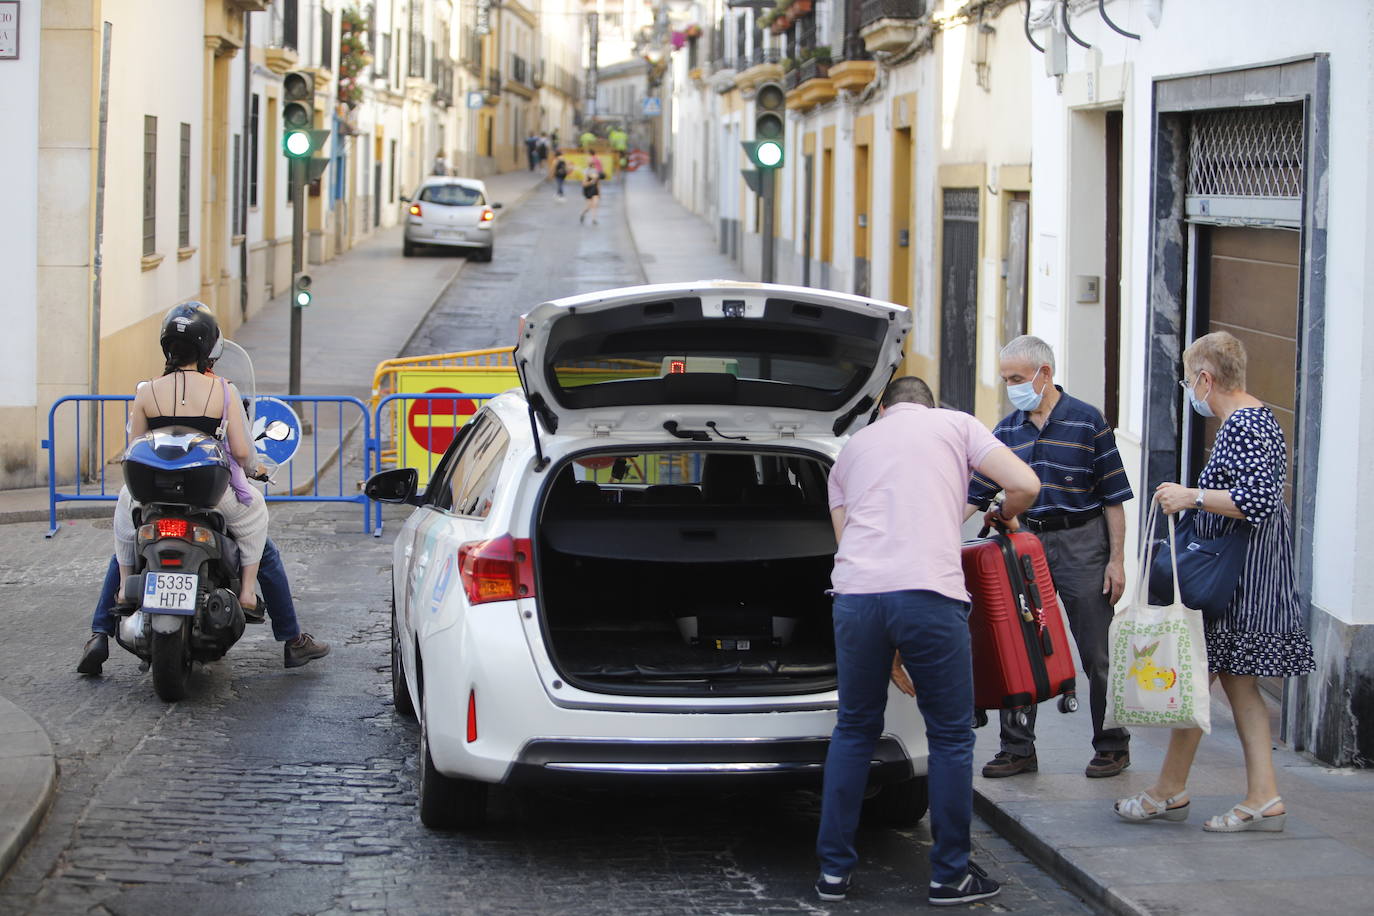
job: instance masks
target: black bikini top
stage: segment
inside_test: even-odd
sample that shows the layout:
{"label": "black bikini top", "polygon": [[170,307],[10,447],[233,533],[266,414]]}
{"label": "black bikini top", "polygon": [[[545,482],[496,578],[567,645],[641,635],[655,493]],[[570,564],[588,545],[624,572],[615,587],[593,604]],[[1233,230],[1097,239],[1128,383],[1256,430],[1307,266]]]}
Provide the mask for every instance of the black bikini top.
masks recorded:
{"label": "black bikini top", "polygon": [[[224,418],[212,417],[203,414],[198,416],[161,415],[148,418],[148,426],[150,430],[164,427],[177,426],[189,427],[210,436],[217,436]],[[217,386],[213,384],[202,410],[206,411]],[[156,389],[152,388],[151,393],[157,408],[161,409],[157,398]],[[175,370],[185,386],[185,381],[183,373],[189,370]],[[182,400],[184,404],[185,397],[183,392]],[[173,382],[175,392],[176,379]]]}

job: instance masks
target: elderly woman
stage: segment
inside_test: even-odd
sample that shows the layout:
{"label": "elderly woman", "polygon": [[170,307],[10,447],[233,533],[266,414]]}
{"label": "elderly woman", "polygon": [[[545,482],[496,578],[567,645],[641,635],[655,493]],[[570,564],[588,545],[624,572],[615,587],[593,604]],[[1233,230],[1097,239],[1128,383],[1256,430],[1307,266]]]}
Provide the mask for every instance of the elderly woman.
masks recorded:
{"label": "elderly woman", "polygon": [[[1185,352],[1183,385],[1193,409],[1202,416],[1221,419],[1211,455],[1194,489],[1174,483],[1160,483],[1154,496],[1166,514],[1199,507],[1196,531],[1201,538],[1216,538],[1241,528],[1243,519],[1252,525],[1244,567],[1231,603],[1222,617],[1206,625],[1206,643],[1210,672],[1220,679],[1231,706],[1246,761],[1247,791],[1243,801],[1224,813],[1207,819],[1202,829],[1215,832],[1282,831],[1286,810],[1276,784],[1268,712],[1259,691],[1258,678],[1298,676],[1314,670],[1313,650],[1304,629],[1302,608],[1296,592],[1290,514],[1282,496],[1288,466],[1283,432],[1268,408],[1246,391],[1246,352],[1238,339],[1223,331],[1199,337]],[[1116,802],[1117,814],[1128,821],[1184,820],[1188,814],[1187,778],[1203,732],[1198,729],[1175,729],[1159,777],[1149,790]]]}

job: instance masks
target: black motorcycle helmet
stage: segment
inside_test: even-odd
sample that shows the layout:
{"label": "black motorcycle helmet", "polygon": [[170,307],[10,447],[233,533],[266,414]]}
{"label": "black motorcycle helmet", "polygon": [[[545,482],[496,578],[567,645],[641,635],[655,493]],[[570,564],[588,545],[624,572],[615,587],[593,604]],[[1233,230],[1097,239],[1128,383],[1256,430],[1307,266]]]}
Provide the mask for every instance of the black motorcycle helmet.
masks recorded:
{"label": "black motorcycle helmet", "polygon": [[173,306],[165,315],[161,325],[160,344],[167,361],[168,372],[194,359],[201,371],[205,371],[223,349],[217,320],[209,307],[199,301],[187,301]]}

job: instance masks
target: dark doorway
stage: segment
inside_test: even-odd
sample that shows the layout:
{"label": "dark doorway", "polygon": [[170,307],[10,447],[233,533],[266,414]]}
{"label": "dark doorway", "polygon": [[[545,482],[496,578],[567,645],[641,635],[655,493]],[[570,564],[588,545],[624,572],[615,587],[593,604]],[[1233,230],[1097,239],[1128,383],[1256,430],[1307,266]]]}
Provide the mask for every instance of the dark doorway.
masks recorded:
{"label": "dark doorway", "polygon": [[972,413],[975,405],[976,335],[977,311],[979,207],[979,188],[944,189],[943,196],[941,333],[939,399],[942,406]]}
{"label": "dark doorway", "polygon": [[383,173],[381,161],[377,161],[374,165],[373,226],[375,228],[380,226],[382,188],[382,177]]}
{"label": "dark doorway", "polygon": [[1105,353],[1104,370],[1105,379],[1103,409],[1107,424],[1114,429],[1119,425],[1121,323],[1120,281],[1121,277],[1121,205],[1122,115],[1121,111],[1108,111],[1105,116],[1105,264],[1103,285]]}
{"label": "dark doorway", "polygon": [[[1007,205],[1007,234],[1005,242],[1005,284],[1000,343],[1004,347],[1010,340],[1027,333],[1027,318],[1030,196],[1028,192],[1011,192],[1011,199]],[[1012,406],[1006,395],[1005,386],[999,386],[1001,390],[1001,413],[1005,415],[1011,412]]]}

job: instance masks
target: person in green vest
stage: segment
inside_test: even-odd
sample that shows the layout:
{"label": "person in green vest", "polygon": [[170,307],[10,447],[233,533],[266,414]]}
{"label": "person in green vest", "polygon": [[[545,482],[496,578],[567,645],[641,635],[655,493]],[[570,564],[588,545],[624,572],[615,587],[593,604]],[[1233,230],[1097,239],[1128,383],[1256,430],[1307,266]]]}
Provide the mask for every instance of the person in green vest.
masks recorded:
{"label": "person in green vest", "polygon": [[581,134],[579,141],[580,147],[585,150],[589,150],[598,138],[589,128]]}

